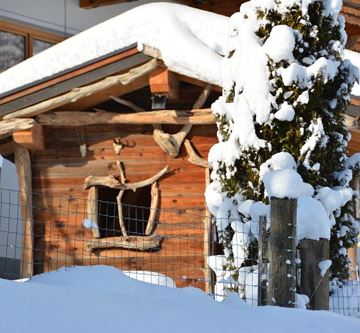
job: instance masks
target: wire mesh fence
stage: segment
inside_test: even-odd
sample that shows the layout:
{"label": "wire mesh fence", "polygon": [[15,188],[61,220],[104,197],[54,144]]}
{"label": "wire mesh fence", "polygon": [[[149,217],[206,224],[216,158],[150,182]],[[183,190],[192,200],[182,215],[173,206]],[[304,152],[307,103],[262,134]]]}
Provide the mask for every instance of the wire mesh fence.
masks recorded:
{"label": "wire mesh fence", "polygon": [[[269,268],[267,244],[269,235],[265,222],[251,221],[259,226],[254,229],[242,228],[242,221],[226,221],[236,233],[231,235],[232,254],[225,248],[216,229],[215,221],[202,210],[160,209],[151,208],[151,199],[142,201],[143,205],[134,205],[126,203],[133,201],[140,202],[136,198],[123,196],[119,201],[119,192],[103,193],[94,201],[84,198],[32,194],[27,206],[22,205],[24,193],[0,188],[0,278],[17,279],[52,271],[60,268],[81,265],[110,265],[120,269],[128,276],[145,282],[172,287],[185,287],[190,286],[202,289],[219,301],[223,300],[229,292],[236,291],[242,299],[251,305],[265,304]],[[346,315],[360,316],[360,288],[359,275],[352,274],[355,280],[345,282],[342,287],[331,285],[330,310]],[[300,273],[297,265],[296,288],[300,289]]]}

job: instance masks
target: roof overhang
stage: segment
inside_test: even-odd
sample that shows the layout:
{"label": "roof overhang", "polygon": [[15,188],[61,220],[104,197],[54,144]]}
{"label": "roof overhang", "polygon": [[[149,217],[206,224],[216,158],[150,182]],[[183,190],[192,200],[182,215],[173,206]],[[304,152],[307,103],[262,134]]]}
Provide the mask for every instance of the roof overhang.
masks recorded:
{"label": "roof overhang", "polygon": [[75,88],[95,82],[104,78],[127,70],[133,67],[149,61],[151,57],[143,53],[138,51],[136,45],[132,45],[128,47],[76,67],[68,69],[51,77],[45,78],[0,95],[0,118],[12,112],[40,102],[65,93]]}

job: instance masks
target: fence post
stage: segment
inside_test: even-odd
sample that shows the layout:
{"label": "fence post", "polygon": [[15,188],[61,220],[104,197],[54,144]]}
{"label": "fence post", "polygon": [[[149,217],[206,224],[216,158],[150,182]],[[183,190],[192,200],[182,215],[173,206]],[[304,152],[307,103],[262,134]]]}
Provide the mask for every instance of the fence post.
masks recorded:
{"label": "fence post", "polygon": [[294,307],[295,303],[295,292],[296,270],[295,266],[296,244],[296,227],[297,199],[281,199],[273,197],[270,200],[271,206],[270,211],[271,221],[269,247],[269,261],[270,265],[269,272],[269,286],[267,300],[267,305],[275,305],[283,307]]}
{"label": "fence post", "polygon": [[259,250],[258,255],[258,306],[266,305],[267,293],[267,242],[266,235],[267,237],[266,224],[266,216],[259,216],[259,225],[258,246]]}
{"label": "fence post", "polygon": [[328,269],[324,276],[321,276],[319,265],[320,261],[329,259],[329,241],[325,239],[320,239],[319,241],[313,240],[305,239],[300,242],[301,272],[301,293],[307,295],[310,300],[310,308],[314,310],[329,310],[329,276]]}

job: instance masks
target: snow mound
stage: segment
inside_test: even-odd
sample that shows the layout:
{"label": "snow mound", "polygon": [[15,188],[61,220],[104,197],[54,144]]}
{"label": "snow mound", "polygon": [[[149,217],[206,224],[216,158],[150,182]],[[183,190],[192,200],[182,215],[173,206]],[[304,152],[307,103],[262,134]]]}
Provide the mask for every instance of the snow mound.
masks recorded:
{"label": "snow mound", "polygon": [[249,333],[255,332],[280,333],[290,332],[299,333],[307,332],[312,333],[323,331],[330,333],[337,333],[341,331],[356,332],[360,327],[360,322],[356,319],[346,318],[329,312],[297,310],[274,307],[249,307],[238,297],[232,297],[230,301],[219,303],[201,291],[193,288],[175,289],[151,285],[128,278],[117,269],[106,266],[94,266],[92,267],[78,267],[40,275],[29,281],[22,283],[0,279],[0,308],[2,319],[0,323],[0,331],[15,333],[31,332],[44,333],[85,332],[89,333],[110,332],[148,332],[169,333],[206,332],[213,333],[243,331]]}
{"label": "snow mound", "polygon": [[144,271],[123,271],[124,274],[129,277],[136,280],[148,283],[162,286],[166,286],[172,288],[176,288],[176,284],[175,284],[174,280],[162,274],[156,272]]}

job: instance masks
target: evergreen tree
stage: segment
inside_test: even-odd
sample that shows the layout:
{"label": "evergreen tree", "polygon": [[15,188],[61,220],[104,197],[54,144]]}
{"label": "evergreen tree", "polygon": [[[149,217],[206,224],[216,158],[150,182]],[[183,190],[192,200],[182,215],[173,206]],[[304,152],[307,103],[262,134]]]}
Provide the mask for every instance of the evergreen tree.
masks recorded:
{"label": "evergreen tree", "polygon": [[[231,17],[231,31],[228,56],[224,60],[224,93],[212,107],[217,124],[219,142],[210,150],[209,161],[212,167],[212,183],[207,190],[206,195],[209,208],[216,218],[219,237],[225,248],[226,261],[223,274],[232,276],[231,282],[236,290],[239,265],[244,266],[246,262],[236,262],[232,241],[236,232],[234,223],[226,222],[234,218],[246,224],[252,217],[242,209],[248,200],[269,204],[262,179],[264,170],[271,169],[273,159],[279,157],[278,153],[286,152],[294,158],[297,170],[305,182],[311,184],[315,190],[314,197],[322,202],[334,224],[330,240],[332,266],[331,273],[333,278],[345,279],[348,275],[346,250],[356,242],[357,228],[351,213],[349,182],[353,178],[356,167],[347,163],[347,147],[350,137],[344,122],[344,114],[350,99],[350,91],[358,76],[358,71],[349,61],[343,59],[343,51],[346,40],[343,18],[338,15],[343,1],[319,0],[253,0],[242,5],[240,11]],[[326,206],[326,192],[341,197],[336,207]]]}

